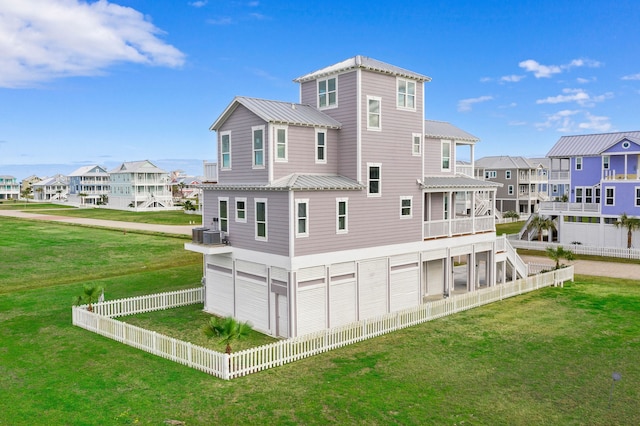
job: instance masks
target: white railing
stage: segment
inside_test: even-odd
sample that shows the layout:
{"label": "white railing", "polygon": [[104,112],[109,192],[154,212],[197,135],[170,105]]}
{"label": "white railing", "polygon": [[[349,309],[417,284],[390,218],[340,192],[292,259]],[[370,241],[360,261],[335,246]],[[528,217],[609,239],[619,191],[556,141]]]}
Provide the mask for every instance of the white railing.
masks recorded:
{"label": "white railing", "polygon": [[596,213],[600,211],[600,203],[584,203],[545,201],[539,204],[539,210],[542,212],[555,212],[562,211],[581,212],[585,212]]}
{"label": "white railing", "polygon": [[198,303],[203,303],[204,299],[204,287],[198,287],[189,289],[135,297],[97,303],[93,305],[93,312],[98,315],[112,318],[122,316],[167,309],[182,306]]}
{"label": "white railing", "polygon": [[471,218],[461,218],[449,220],[430,221],[424,222],[424,238],[433,238],[445,236],[450,236],[475,233],[495,230],[495,218],[492,216],[478,216]]}
{"label": "white railing", "polygon": [[640,260],[640,249],[631,248],[631,249],[616,247],[600,247],[577,244],[563,244],[559,243],[521,240],[517,239],[517,234],[508,236],[510,242],[515,248],[544,251],[549,247],[556,248],[560,246],[571,251],[575,254],[632,259]]}
{"label": "white railing", "polygon": [[550,181],[557,180],[569,180],[570,176],[570,172],[568,171],[551,171],[550,174]]}
{"label": "white railing", "polygon": [[[160,309],[159,306],[170,306],[178,301],[164,303],[167,294],[146,296],[151,301],[141,302],[142,297],[133,298],[136,303],[128,303],[129,299],[95,304],[93,312],[89,312],[86,305],[72,307],[73,324],[117,341],[227,380],[278,366],[330,350],[435,319],[545,287],[562,285],[565,281],[573,280],[573,266],[563,269],[525,278],[427,303],[411,308],[351,323],[343,326],[280,341],[228,355],[121,322],[98,313],[103,311],[103,305],[110,304],[123,307],[117,312],[126,312],[125,308],[138,312]],[[200,287],[192,290],[194,294],[203,293]],[[170,294],[189,292],[184,290]]]}
{"label": "white railing", "polygon": [[507,257],[511,262],[514,266],[517,272],[523,277],[529,276],[528,266],[517,253],[514,247],[506,237],[504,234],[502,238],[504,242],[504,248],[507,254]]}

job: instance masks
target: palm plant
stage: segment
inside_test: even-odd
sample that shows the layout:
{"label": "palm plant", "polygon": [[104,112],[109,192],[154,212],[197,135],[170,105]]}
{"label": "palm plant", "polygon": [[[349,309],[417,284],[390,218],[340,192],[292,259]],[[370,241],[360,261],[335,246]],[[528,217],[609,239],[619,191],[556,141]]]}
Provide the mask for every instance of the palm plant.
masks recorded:
{"label": "palm plant", "polygon": [[251,325],[247,322],[240,322],[231,316],[222,318],[213,316],[203,329],[204,334],[210,338],[219,337],[221,342],[226,345],[226,353],[230,355],[232,351],[231,344],[232,342],[246,338],[252,330]]}
{"label": "palm plant", "polygon": [[93,311],[92,304],[99,301],[100,298],[103,293],[104,289],[102,286],[92,286],[85,284],[83,287],[83,294],[79,295],[75,300],[75,305],[88,304],[87,310],[91,312]]}
{"label": "palm plant", "polygon": [[[538,235],[538,240],[541,242],[543,238],[543,230],[555,230],[556,228],[555,224],[552,219],[538,215],[535,215],[527,227],[527,230],[532,230],[532,229],[536,231]],[[552,238],[549,234],[548,241]]]}
{"label": "palm plant", "polygon": [[614,224],[618,228],[627,228],[627,247],[629,250],[632,246],[632,235],[634,230],[640,229],[640,219],[635,217],[630,217],[624,212],[620,217]]}
{"label": "palm plant", "polygon": [[560,259],[565,259],[568,261],[574,261],[575,257],[572,251],[564,249],[562,246],[558,246],[557,248],[547,247],[546,252],[547,256],[555,262],[555,269],[561,269]]}

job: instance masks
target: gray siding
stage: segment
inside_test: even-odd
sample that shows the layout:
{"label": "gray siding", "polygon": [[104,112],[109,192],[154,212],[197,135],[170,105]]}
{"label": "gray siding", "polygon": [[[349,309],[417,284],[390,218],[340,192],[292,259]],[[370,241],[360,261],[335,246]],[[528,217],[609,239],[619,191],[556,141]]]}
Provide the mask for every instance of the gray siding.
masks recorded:
{"label": "gray siding", "polygon": [[[266,183],[268,180],[267,160],[269,153],[268,149],[269,143],[268,126],[265,122],[240,104],[237,108],[217,133],[217,137],[218,145],[217,150],[219,159],[222,159],[221,152],[220,136],[223,132],[231,131],[231,170],[225,170],[221,168],[221,161],[218,161],[219,167],[219,183]],[[257,126],[260,125],[265,125],[264,147],[265,169],[252,169],[252,126]]]}
{"label": "gray siding", "polygon": [[[211,226],[213,217],[219,217],[218,208],[218,198],[227,197],[229,201],[229,211],[228,236],[232,246],[245,249],[286,256],[289,254],[289,220],[288,193],[284,191],[221,191],[203,190],[204,208],[203,224],[207,227]],[[267,241],[260,241],[255,238],[255,198],[267,199]],[[246,222],[236,222],[236,198],[246,198]]]}
{"label": "gray siding", "polygon": [[425,175],[431,176],[444,175],[453,175],[456,156],[455,141],[451,140],[451,146],[450,171],[442,171],[441,167],[442,161],[442,139],[425,138],[423,143],[425,167]]}
{"label": "gray siding", "polygon": [[287,132],[288,134],[288,157],[287,162],[277,161],[274,160],[274,180],[294,173],[338,174],[338,170],[337,166],[338,162],[338,130],[332,129],[326,129],[326,153],[327,159],[326,164],[318,164],[315,162],[316,156],[316,129],[310,127],[288,126]]}

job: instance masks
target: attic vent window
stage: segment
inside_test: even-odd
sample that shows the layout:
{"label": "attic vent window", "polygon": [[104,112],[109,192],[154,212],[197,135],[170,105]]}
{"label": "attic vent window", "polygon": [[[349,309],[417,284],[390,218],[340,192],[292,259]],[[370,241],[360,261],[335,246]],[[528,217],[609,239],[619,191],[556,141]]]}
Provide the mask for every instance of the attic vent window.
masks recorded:
{"label": "attic vent window", "polygon": [[622,144],[622,148],[624,149],[628,149],[631,145],[629,141],[624,141]]}

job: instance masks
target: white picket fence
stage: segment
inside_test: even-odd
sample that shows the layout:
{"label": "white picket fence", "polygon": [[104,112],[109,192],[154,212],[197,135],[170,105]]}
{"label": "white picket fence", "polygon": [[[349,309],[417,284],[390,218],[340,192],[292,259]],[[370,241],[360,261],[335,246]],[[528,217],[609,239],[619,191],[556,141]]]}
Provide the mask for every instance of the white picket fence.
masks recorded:
{"label": "white picket fence", "polygon": [[560,246],[571,251],[575,254],[632,259],[636,259],[640,260],[640,249],[631,249],[616,247],[603,247],[589,246],[578,244],[563,244],[544,241],[527,241],[517,239],[517,234],[514,234],[507,237],[512,246],[519,249],[526,249],[544,251],[548,247],[556,248]]}
{"label": "white picket fence", "polygon": [[227,380],[272,368],[334,349],[449,315],[549,286],[562,286],[565,281],[573,280],[573,265],[565,268],[462,294],[399,311],[359,321],[343,326],[280,341],[231,354],[221,353],[116,320],[111,317],[156,310],[202,302],[202,288],[146,296],[150,301],[143,301],[144,296],[94,304],[92,312],[87,311],[87,305],[72,307],[72,324],[128,345]]}

